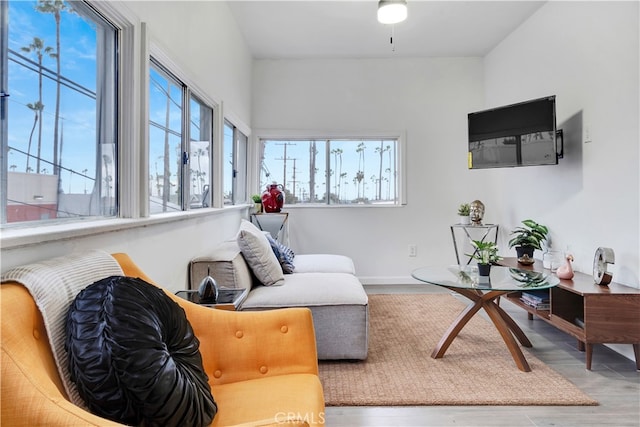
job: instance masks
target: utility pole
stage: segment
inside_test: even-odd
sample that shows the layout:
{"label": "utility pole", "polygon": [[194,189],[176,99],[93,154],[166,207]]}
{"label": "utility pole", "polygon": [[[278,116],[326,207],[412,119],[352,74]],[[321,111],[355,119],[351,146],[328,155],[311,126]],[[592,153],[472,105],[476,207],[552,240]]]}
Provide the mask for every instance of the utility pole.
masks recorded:
{"label": "utility pole", "polygon": [[290,160],[293,160],[293,171],[292,190],[293,188],[292,194],[295,199],[296,193],[296,162],[297,158],[294,158]]}
{"label": "utility pole", "polygon": [[[288,157],[287,156],[287,147],[290,145],[295,146],[296,144],[289,142],[285,142],[283,143],[276,143],[276,145],[280,145],[283,146],[283,155],[281,158],[277,158],[274,160],[282,160],[283,162],[283,181],[282,183],[283,187],[287,185],[286,182],[287,160],[295,160]],[[294,171],[294,175],[295,177],[295,173]]]}

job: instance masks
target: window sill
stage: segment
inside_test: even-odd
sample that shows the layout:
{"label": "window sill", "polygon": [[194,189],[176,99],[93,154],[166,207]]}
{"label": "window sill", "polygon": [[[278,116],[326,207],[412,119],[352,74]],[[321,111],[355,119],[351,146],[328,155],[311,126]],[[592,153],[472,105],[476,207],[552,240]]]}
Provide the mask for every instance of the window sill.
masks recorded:
{"label": "window sill", "polygon": [[364,204],[309,204],[302,203],[300,204],[285,204],[282,210],[297,209],[310,209],[314,208],[327,209],[327,208],[334,209],[355,209],[378,208],[386,209],[393,208],[401,208],[407,206],[404,204],[395,204],[391,203],[387,204],[380,203]]}
{"label": "window sill", "polygon": [[0,244],[3,250],[25,247],[39,244],[90,236],[136,228],[181,221],[222,214],[231,211],[237,211],[246,209],[251,205],[237,205],[221,208],[216,208],[161,214],[146,218],[132,219],[123,218],[105,219],[91,219],[47,225],[3,229]]}

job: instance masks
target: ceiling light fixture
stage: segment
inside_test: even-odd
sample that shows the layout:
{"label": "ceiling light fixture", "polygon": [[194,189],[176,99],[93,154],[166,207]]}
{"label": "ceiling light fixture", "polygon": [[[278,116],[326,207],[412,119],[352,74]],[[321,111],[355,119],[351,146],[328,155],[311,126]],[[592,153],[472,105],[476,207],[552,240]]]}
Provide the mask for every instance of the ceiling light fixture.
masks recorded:
{"label": "ceiling light fixture", "polygon": [[407,17],[407,0],[379,0],[377,16],[379,22],[385,24],[395,24],[404,21]]}

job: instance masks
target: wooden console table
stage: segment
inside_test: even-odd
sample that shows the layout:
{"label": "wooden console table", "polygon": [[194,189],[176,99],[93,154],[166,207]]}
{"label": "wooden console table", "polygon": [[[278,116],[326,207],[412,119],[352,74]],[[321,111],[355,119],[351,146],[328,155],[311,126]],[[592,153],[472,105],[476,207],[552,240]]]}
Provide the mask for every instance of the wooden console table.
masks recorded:
{"label": "wooden console table", "polygon": [[[636,366],[640,371],[640,289],[634,288],[613,282],[606,286],[596,285],[591,275],[576,272],[572,280],[561,280],[559,285],[550,289],[550,310],[537,310],[525,304],[520,300],[521,292],[513,292],[502,297],[527,311],[530,320],[535,316],[576,338],[578,342],[578,349],[586,352],[586,369],[591,370],[593,344],[615,343],[633,344]],[[517,263],[517,258],[503,258],[500,264],[505,266],[544,272],[542,262],[537,260],[532,266],[523,266]]]}

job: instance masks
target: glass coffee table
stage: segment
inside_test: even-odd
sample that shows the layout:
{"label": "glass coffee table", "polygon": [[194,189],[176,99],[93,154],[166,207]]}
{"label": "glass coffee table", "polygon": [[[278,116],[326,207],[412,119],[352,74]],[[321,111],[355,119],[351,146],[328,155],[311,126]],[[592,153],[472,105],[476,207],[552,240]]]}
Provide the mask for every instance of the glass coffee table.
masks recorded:
{"label": "glass coffee table", "polygon": [[501,296],[511,292],[520,291],[546,289],[551,288],[559,284],[559,280],[555,275],[514,268],[498,266],[491,266],[490,277],[479,277],[477,271],[477,267],[468,265],[455,265],[448,267],[425,267],[416,269],[412,273],[412,277],[423,282],[447,288],[471,300],[470,304],[460,313],[445,333],[431,355],[432,358],[442,358],[452,342],[468,322],[480,309],[484,309],[500,334],[519,369],[526,372],[532,371],[515,339],[526,347],[532,347],[532,344],[517,324],[496,302]]}

